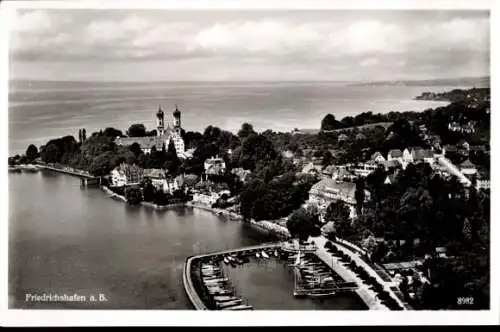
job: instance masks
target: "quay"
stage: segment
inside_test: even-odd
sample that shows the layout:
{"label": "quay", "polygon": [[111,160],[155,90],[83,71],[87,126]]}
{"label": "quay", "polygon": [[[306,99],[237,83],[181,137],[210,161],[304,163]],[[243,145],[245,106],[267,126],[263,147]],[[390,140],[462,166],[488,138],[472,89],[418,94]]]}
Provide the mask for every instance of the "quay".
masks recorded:
{"label": "quay", "polygon": [[227,250],[198,255],[190,256],[187,258],[184,266],[183,277],[183,283],[185,291],[191,303],[196,310],[209,310],[205,304],[200,297],[193,283],[192,276],[192,268],[193,262],[206,258],[217,256],[229,255],[249,251],[258,251],[268,249],[277,249],[282,245],[279,243],[275,243],[271,244],[267,243],[268,244],[263,244],[235,249],[231,249]]}

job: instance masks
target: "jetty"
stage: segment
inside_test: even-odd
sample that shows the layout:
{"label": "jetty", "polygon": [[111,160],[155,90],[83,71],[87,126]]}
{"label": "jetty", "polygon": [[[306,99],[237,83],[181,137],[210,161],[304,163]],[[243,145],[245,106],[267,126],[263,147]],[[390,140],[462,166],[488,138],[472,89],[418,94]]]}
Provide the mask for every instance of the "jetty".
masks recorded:
{"label": "jetty", "polygon": [[39,162],[35,165],[40,169],[43,169],[61,173],[78,177],[80,178],[81,184],[82,186],[101,185],[102,181],[102,177],[97,177],[90,174],[89,172],[69,167],[56,164],[50,164]]}

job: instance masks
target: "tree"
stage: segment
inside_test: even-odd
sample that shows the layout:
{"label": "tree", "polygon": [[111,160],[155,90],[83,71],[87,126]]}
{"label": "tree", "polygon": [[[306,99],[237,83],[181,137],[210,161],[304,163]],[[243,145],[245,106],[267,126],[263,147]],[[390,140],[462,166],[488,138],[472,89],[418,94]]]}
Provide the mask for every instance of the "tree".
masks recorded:
{"label": "tree", "polygon": [[116,166],[117,162],[116,157],[112,152],[108,151],[100,155],[93,159],[90,165],[89,170],[90,173],[95,176],[104,176],[109,174]]}
{"label": "tree", "polygon": [[238,132],[238,135],[240,139],[246,138],[252,134],[256,134],[256,132],[254,130],[252,125],[248,123],[244,123],[241,128]]}
{"label": "tree", "polygon": [[322,166],[325,167],[333,164],[334,160],[334,158],[331,152],[330,151],[325,149],[324,151],[323,149],[321,156],[322,154]]}
{"label": "tree", "polygon": [[155,129],[152,130],[147,133],[147,136],[158,136],[157,130]]}
{"label": "tree", "polygon": [[336,120],[334,115],[330,114],[327,114],[323,119],[321,123],[321,130],[324,131],[334,130],[337,129],[342,128],[342,124],[338,121]]}
{"label": "tree", "polygon": [[332,221],[336,223],[340,223],[344,221],[350,221],[350,214],[348,206],[343,202],[339,200],[338,200],[329,204],[329,205],[326,210],[324,218],[327,221]]}
{"label": "tree", "polygon": [[30,144],[27,149],[25,155],[26,153],[26,157],[30,159],[28,160],[33,160],[37,158],[38,158],[39,155],[38,150],[36,146],[32,144]]}
{"label": "tree", "polygon": [[130,147],[130,151],[133,152],[136,157],[140,155],[142,152],[142,150],[140,146],[137,142],[134,142]]}
{"label": "tree", "polygon": [[119,130],[114,128],[108,127],[103,131],[103,135],[114,138],[123,136],[122,132]]}
{"label": "tree", "polygon": [[129,128],[127,132],[127,135],[130,137],[142,137],[147,136],[146,133],[146,129],[144,125],[142,124],[132,124]]}
{"label": "tree", "polygon": [[306,241],[310,236],[315,234],[319,232],[319,220],[318,215],[314,213],[303,208],[300,208],[293,213],[288,219],[286,224],[289,231],[292,236],[302,241]]}
{"label": "tree", "polygon": [[150,179],[146,179],[143,184],[143,195],[144,201],[149,202],[153,201],[155,194],[156,191],[154,186],[153,185],[151,180]]}
{"label": "tree", "polygon": [[86,141],[87,137],[86,139],[86,130],[87,129],[83,128],[81,133],[82,137],[81,135],[81,140],[82,142]]}
{"label": "tree", "polygon": [[356,211],[357,215],[361,215],[364,202],[365,198],[365,184],[364,179],[361,178],[356,181],[355,200],[356,198]]}
{"label": "tree", "polygon": [[240,158],[239,165],[245,169],[254,170],[259,166],[264,167],[270,163],[270,162],[278,157],[278,155],[274,148],[273,144],[264,136],[259,134],[252,134],[243,140]]}
{"label": "tree", "polygon": [[142,194],[140,189],[139,188],[135,188],[131,187],[129,188],[127,188],[125,192],[125,196],[127,200],[127,203],[131,205],[138,205],[142,200]]}

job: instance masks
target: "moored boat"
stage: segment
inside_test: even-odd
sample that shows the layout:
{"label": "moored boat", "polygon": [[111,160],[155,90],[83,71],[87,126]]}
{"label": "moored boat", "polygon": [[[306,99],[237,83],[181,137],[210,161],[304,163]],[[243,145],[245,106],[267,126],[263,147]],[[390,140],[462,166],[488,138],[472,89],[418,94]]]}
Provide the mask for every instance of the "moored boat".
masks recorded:
{"label": "moored boat", "polygon": [[269,257],[269,255],[264,251],[261,252],[262,257],[268,259]]}
{"label": "moored boat", "polygon": [[223,309],[224,310],[253,310],[253,306],[247,305],[242,305],[244,304],[236,306]]}

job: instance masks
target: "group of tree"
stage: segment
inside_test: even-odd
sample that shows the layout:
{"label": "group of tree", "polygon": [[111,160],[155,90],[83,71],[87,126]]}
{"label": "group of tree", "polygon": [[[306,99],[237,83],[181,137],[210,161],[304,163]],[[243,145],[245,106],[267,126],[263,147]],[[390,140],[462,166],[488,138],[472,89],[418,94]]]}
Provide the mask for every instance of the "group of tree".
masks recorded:
{"label": "group of tree", "polygon": [[[488,271],[489,267],[489,258],[490,198],[489,191],[464,188],[456,178],[446,180],[435,174],[427,164],[410,164],[406,169],[397,171],[392,184],[384,184],[384,179],[390,174],[381,169],[367,177],[366,185],[371,194],[371,200],[364,209],[363,214],[348,224],[343,224],[338,236],[364,246],[363,241],[370,237],[384,239],[385,241],[370,248],[372,261],[382,262],[411,260],[429,255],[435,257],[437,247],[445,247],[450,258],[442,260],[436,259],[439,263],[431,269],[432,280],[435,286],[432,297],[440,294],[441,307],[455,307],[457,296],[472,296],[482,304],[488,303],[489,285]],[[438,276],[435,271],[441,271]]]}

